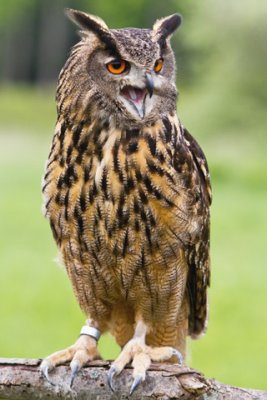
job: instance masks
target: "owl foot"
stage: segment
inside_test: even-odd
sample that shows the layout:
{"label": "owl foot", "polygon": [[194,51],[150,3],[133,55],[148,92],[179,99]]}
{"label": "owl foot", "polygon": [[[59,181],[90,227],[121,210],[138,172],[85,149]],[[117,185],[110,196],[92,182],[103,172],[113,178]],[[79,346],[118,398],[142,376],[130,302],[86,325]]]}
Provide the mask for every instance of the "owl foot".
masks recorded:
{"label": "owl foot", "polygon": [[51,379],[49,373],[58,365],[70,362],[71,373],[70,382],[70,387],[72,387],[76,376],[81,368],[89,361],[101,358],[97,348],[97,342],[96,338],[86,334],[82,334],[73,345],[63,350],[54,353],[43,360],[40,366],[40,372],[46,379],[50,384],[55,385],[55,384]]}
{"label": "owl foot", "polygon": [[145,344],[142,338],[135,338],[135,337],[126,344],[118,358],[114,362],[111,367],[108,374],[108,383],[112,391],[116,391],[114,389],[113,380],[114,376],[119,375],[126,365],[132,360],[133,372],[133,377],[134,379],[130,391],[130,396],[136,389],[140,383],[144,381],[146,377],[146,373],[152,361],[156,362],[165,361],[171,359],[173,356],[177,358],[180,364],[182,364],[183,360],[181,353],[177,350],[175,348],[166,346],[162,347],[151,347]]}

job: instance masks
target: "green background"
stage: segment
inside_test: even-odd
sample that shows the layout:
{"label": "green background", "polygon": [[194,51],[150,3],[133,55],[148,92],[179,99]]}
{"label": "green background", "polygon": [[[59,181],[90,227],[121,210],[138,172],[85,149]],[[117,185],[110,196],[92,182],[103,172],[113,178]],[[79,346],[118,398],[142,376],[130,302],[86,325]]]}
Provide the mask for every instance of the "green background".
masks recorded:
{"label": "green background", "polygon": [[[54,1],[63,19],[63,7],[68,5],[98,14],[112,27],[132,25],[150,27],[156,18],[178,11],[183,14],[184,23],[173,40],[178,62],[177,80],[180,93],[178,113],[183,123],[199,141],[208,159],[212,178],[213,194],[211,237],[212,278],[210,292],[210,316],[207,334],[198,341],[188,341],[188,364],[217,379],[230,384],[267,390],[267,314],[266,310],[267,300],[266,282],[267,278],[267,134],[266,130],[267,116],[267,59],[266,52],[267,24],[267,3],[260,1],[237,0],[169,1],[97,1]],[[10,33],[19,32],[25,21],[35,21],[40,2],[28,0],[0,2],[0,40],[5,46],[6,59],[0,59],[0,269],[0,357],[16,357],[39,358],[72,344],[75,340],[84,321],[84,317],[78,308],[64,270],[55,261],[57,252],[48,223],[41,214],[41,179],[53,132],[56,115],[54,98],[55,80],[41,74],[36,66],[37,52],[31,62],[36,71],[27,77],[18,78],[18,72],[11,74],[11,68],[18,69],[25,49],[5,43]],[[111,337],[105,336],[100,341],[100,348],[104,358],[115,358],[119,351]],[[62,60],[66,59],[67,51],[63,49]],[[76,29],[67,24],[72,33]],[[50,74],[57,76],[57,68]]]}

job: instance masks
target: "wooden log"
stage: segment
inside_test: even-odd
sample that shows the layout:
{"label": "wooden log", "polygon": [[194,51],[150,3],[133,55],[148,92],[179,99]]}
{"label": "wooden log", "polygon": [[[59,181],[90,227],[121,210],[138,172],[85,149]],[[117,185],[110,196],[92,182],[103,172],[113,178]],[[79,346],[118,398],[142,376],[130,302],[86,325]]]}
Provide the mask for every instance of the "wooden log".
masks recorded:
{"label": "wooden log", "polygon": [[41,360],[19,359],[0,359],[0,398],[16,400],[51,400],[55,399],[74,400],[115,400],[119,399],[146,400],[150,399],[165,400],[175,399],[190,400],[267,400],[267,392],[248,389],[243,389],[225,385],[214,380],[206,379],[202,374],[195,370],[182,366],[170,364],[152,364],[148,372],[146,381],[129,397],[129,392],[132,381],[132,370],[129,366],[119,376],[114,378],[114,384],[116,391],[112,392],[107,383],[107,372],[111,363],[107,361],[92,361],[80,371],[72,388],[70,388],[70,368],[66,365],[59,366],[50,374],[53,385],[40,375],[39,367]]}

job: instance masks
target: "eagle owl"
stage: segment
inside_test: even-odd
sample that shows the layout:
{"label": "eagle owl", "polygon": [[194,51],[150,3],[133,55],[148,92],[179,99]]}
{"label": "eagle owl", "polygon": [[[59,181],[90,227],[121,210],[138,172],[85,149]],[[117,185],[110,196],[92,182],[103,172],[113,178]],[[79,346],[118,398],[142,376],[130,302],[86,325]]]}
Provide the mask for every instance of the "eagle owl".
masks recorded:
{"label": "eagle owl", "polygon": [[67,10],[67,14],[81,29],[81,41],[73,47],[70,56],[60,74],[57,91],[57,122],[43,182],[44,208],[79,305],[88,319],[75,344],[46,358],[41,365],[41,370],[48,380],[49,371],[58,364],[70,361],[72,383],[78,371],[86,362],[100,357],[97,348],[97,341],[102,333],[109,331],[123,350],[113,363],[107,376],[111,389],[115,378],[130,361],[133,366],[133,380],[131,394],[144,378],[151,361],[181,362],[186,352],[186,336],[196,337],[205,330],[207,318],[207,289],[210,280],[209,243],[209,208],[211,201],[211,190],[207,162],[199,145],[179,121],[176,111],[177,91],[175,83],[175,62],[169,39],[182,21],[178,13],[156,21],[152,29],[111,29],[98,17],[74,10]]}

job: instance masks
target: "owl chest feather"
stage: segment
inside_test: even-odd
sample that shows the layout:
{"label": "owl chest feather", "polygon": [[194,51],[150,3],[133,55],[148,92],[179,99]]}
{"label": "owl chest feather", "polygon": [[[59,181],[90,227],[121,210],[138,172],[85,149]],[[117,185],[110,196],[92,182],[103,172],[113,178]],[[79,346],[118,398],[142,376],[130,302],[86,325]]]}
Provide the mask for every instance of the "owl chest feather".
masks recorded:
{"label": "owl chest feather", "polygon": [[162,280],[162,274],[170,274],[172,280],[177,274],[177,263],[181,257],[180,251],[189,234],[196,230],[196,224],[190,220],[188,213],[190,207],[191,195],[189,194],[188,171],[178,174],[173,167],[174,153],[173,134],[178,135],[170,121],[171,133],[164,133],[162,121],[152,127],[147,128],[141,132],[137,130],[123,131],[115,129],[111,131],[102,130],[98,135],[97,139],[91,142],[89,136],[86,147],[81,136],[75,147],[75,136],[72,130],[60,142],[60,135],[56,138],[52,148],[45,178],[44,190],[46,201],[45,209],[57,242],[67,263],[74,258],[82,260],[84,266],[94,264],[106,271],[110,281],[112,273],[122,282],[125,288],[145,270],[147,274],[154,276],[156,287]]}

